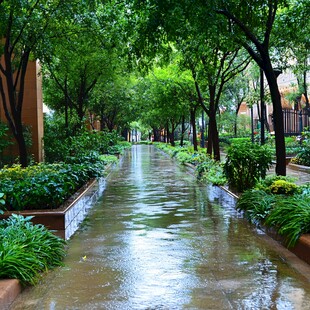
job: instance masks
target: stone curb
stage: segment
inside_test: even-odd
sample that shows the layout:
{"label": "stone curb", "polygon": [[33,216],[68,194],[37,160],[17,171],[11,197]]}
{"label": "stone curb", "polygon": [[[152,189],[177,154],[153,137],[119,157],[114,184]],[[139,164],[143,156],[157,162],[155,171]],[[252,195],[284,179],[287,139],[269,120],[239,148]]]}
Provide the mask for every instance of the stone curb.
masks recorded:
{"label": "stone curb", "polygon": [[9,308],[12,303],[20,293],[21,293],[22,289],[20,282],[16,279],[7,279],[3,280],[0,280],[0,309],[5,310],[9,309]]}

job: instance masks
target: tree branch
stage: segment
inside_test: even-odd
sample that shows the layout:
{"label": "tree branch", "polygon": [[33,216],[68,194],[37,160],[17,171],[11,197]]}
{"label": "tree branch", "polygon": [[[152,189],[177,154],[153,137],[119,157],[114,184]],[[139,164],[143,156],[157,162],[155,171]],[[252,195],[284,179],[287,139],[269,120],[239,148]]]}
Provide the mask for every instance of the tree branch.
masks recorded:
{"label": "tree branch", "polygon": [[255,45],[257,49],[260,53],[264,53],[263,47],[261,43],[260,43],[258,39],[243,22],[230,12],[226,10],[216,10],[216,13],[226,16],[229,19],[236,23],[236,24],[243,32],[248,39]]}

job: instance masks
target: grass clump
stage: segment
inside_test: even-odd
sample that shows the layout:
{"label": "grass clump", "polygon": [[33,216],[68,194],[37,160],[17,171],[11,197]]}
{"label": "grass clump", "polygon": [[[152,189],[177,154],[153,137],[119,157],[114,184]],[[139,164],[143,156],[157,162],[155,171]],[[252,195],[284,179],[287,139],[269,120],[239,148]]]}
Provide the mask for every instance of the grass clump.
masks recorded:
{"label": "grass clump", "polygon": [[260,181],[258,188],[245,191],[240,197],[236,206],[239,211],[244,211],[245,217],[251,222],[257,224],[261,223],[266,226],[275,228],[277,232],[285,238],[286,244],[289,247],[294,247],[300,236],[306,233],[310,233],[310,183],[302,186],[298,186],[285,180],[285,177],[269,177],[265,183]]}
{"label": "grass clump", "polygon": [[31,217],[24,217],[20,215],[13,214],[9,219],[0,221],[0,238],[2,241],[0,244],[0,278],[19,279],[23,285],[33,285],[37,283],[40,278],[42,273],[55,267],[62,265],[62,261],[65,255],[65,246],[66,242],[62,239],[56,236],[42,225],[35,225],[30,222]]}
{"label": "grass clump", "polygon": [[299,238],[303,233],[310,233],[310,197],[303,195],[296,195],[294,196],[288,196],[282,199],[277,199],[274,207],[266,219],[265,224],[268,226],[275,227],[280,235],[282,235],[286,238],[287,246],[292,247],[295,245]]}

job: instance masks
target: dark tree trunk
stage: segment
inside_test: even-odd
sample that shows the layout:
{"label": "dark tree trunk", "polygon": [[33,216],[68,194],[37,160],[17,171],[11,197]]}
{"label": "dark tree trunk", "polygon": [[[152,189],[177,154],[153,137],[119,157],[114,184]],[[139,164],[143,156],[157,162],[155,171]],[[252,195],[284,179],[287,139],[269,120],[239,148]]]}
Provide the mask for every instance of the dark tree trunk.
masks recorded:
{"label": "dark tree trunk", "polygon": [[184,144],[184,135],[186,130],[185,125],[185,117],[183,114],[182,119],[181,132],[181,136],[180,145],[182,148]]}
{"label": "dark tree trunk", "polygon": [[153,128],[154,142],[159,142],[160,140],[160,134],[158,129],[157,128]]}
{"label": "dark tree trunk", "polygon": [[265,66],[264,71],[268,82],[273,105],[273,114],[275,135],[276,153],[276,168],[275,170],[277,175],[286,176],[286,156],[285,141],[284,132],[283,113],[280,93],[278,88],[277,79],[274,73],[270,61],[269,63],[265,62]]}
{"label": "dark tree trunk", "polygon": [[196,107],[192,107],[190,111],[190,116],[191,122],[193,133],[193,141],[194,151],[198,151],[197,133],[196,130],[196,113],[197,107],[195,106]]}
{"label": "dark tree trunk", "polygon": [[[19,160],[22,167],[27,167],[28,163],[28,157],[22,121],[22,111],[24,95],[25,79],[30,52],[26,47],[22,55],[19,66],[16,72],[14,72],[12,61],[11,45],[8,37],[5,42],[4,51],[4,61],[5,67],[1,66],[1,70],[5,80],[5,84],[2,77],[0,75],[0,90],[3,108],[7,120],[12,133],[17,143],[19,152]],[[5,85],[6,85],[7,94],[4,89]]]}
{"label": "dark tree trunk", "polygon": [[166,127],[165,134],[166,132],[165,141],[167,143],[169,143],[170,139],[170,130],[168,122],[167,121]]}
{"label": "dark tree trunk", "polygon": [[176,128],[174,121],[171,121],[171,131],[169,137],[170,138],[170,142],[171,146],[175,146],[175,126]]}
{"label": "dark tree trunk", "polygon": [[213,154],[213,158],[218,161],[220,160],[219,135],[218,137],[218,134],[216,116],[217,110],[216,112],[215,95],[215,86],[209,85],[210,104],[209,111],[209,120],[208,141],[207,152],[211,157]]}

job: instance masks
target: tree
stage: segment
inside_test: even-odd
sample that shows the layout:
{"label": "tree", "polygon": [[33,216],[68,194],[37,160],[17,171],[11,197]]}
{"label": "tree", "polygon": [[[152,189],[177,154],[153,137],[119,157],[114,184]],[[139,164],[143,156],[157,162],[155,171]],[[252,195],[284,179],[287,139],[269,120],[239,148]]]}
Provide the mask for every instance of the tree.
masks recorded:
{"label": "tree", "polygon": [[308,86],[307,75],[310,68],[310,40],[309,36],[310,28],[310,24],[308,20],[310,9],[310,5],[308,1],[294,1],[294,5],[280,12],[279,19],[275,26],[276,31],[274,32],[284,34],[278,38],[277,47],[279,54],[283,55],[282,59],[283,65],[292,70],[296,77],[297,77],[298,87],[294,100],[301,109],[301,98],[304,97],[305,103],[305,107],[310,117],[310,108]]}
{"label": "tree", "polygon": [[260,0],[254,2],[242,1],[237,3],[233,1],[217,1],[218,6],[216,12],[221,15],[226,17],[233,40],[245,48],[249,54],[263,71],[267,79],[274,110],[273,115],[275,131],[276,155],[276,174],[286,176],[285,147],[283,117],[280,93],[277,82],[277,73],[274,69],[271,54],[273,31],[273,27],[279,10],[286,7],[288,1],[282,0]]}
{"label": "tree", "polygon": [[[249,81],[249,77],[245,74],[241,76],[238,75],[227,83],[224,89],[224,97],[225,101],[227,100],[230,104],[231,105],[227,108],[230,110],[234,110],[234,135],[237,136],[237,123],[238,115],[241,105],[245,100],[248,96],[250,92],[249,87],[250,86]],[[227,102],[226,105],[227,107]]]}
{"label": "tree", "polygon": [[8,1],[4,0],[0,2],[0,14],[1,24],[0,28],[1,48],[0,54],[3,60],[0,65],[0,93],[5,114],[7,120],[11,131],[18,145],[20,162],[23,167],[28,165],[27,151],[22,121],[22,114],[25,86],[25,77],[28,65],[29,59],[35,59],[40,44],[48,33],[52,24],[56,22],[58,18],[63,18],[66,11],[63,1],[34,0],[30,1],[10,0]]}
{"label": "tree", "polygon": [[194,82],[194,86],[196,90],[196,97],[192,98],[192,102],[198,102],[207,114],[209,118],[208,148],[206,152],[213,155],[216,160],[220,160],[219,142],[216,118],[218,111],[219,100],[224,86],[230,79],[245,68],[247,64],[247,60],[243,57],[237,57],[240,48],[228,38],[227,31],[227,23],[218,18],[210,17],[213,8],[198,2],[186,1],[188,0],[177,1],[161,2],[149,0],[143,2],[143,6],[138,2],[135,7],[144,17],[137,27],[142,36],[139,40],[134,41],[138,57],[144,57],[147,61],[151,56],[155,57],[155,52],[164,54],[168,51],[174,48],[182,54],[182,59],[180,62],[180,68],[190,71]]}
{"label": "tree", "polygon": [[180,72],[175,63],[169,63],[171,64],[165,67],[155,67],[153,71],[144,79],[142,81],[140,85],[142,92],[138,92],[138,96],[141,98],[140,100],[143,122],[149,124],[153,129],[154,133],[154,137],[158,138],[156,132],[159,130],[165,129],[166,135],[166,141],[174,145],[175,132],[178,125],[183,124],[183,130],[184,128],[184,121],[189,114],[190,88],[193,93],[192,82],[188,72]]}
{"label": "tree", "polygon": [[100,119],[101,130],[107,130],[111,132],[112,130],[117,129],[121,132],[129,128],[129,124],[136,119],[137,113],[133,106],[133,91],[134,79],[124,72],[117,72],[117,74],[112,75],[107,79],[101,79],[92,93],[90,97],[90,105],[89,110]]}
{"label": "tree", "polygon": [[[92,93],[98,83],[102,84],[110,81],[110,77],[113,73],[115,64],[119,61],[116,54],[115,43],[111,42],[108,31],[103,24],[99,23],[98,16],[93,13],[98,12],[96,7],[94,12],[86,7],[80,14],[76,13],[74,16],[75,23],[68,25],[71,34],[64,40],[59,40],[55,39],[53,43],[53,56],[43,58],[43,62],[45,70],[44,80],[45,92],[45,102],[53,109],[64,111],[67,126],[69,122],[68,118],[73,113],[77,115],[77,120],[76,129],[81,128],[85,122],[86,113],[90,107]],[[104,32],[104,39],[102,32]]]}

